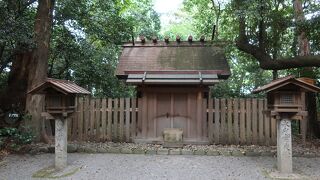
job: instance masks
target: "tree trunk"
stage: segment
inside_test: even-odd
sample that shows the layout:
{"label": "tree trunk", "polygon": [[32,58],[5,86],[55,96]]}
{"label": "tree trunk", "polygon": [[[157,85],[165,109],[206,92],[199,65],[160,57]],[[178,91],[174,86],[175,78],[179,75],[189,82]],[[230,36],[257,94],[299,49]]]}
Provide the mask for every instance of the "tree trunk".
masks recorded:
{"label": "tree trunk", "polygon": [[36,140],[40,140],[41,137],[44,142],[50,142],[45,132],[44,120],[41,116],[41,112],[43,112],[44,102],[44,95],[30,95],[26,93],[41,83],[47,78],[48,61],[49,53],[49,48],[52,25],[52,16],[55,0],[39,0],[34,25],[34,40],[36,48],[29,51],[16,53],[14,60],[13,58],[12,67],[9,75],[8,86],[1,97],[1,108],[5,110],[10,108],[12,104],[19,105],[21,111],[26,110],[26,112],[32,116],[31,120],[23,123],[32,128],[37,138]]}
{"label": "tree trunk", "polygon": [[[28,86],[27,91],[31,90],[41,83],[47,78],[47,74],[49,53],[49,48],[50,40],[52,25],[52,19],[55,0],[39,0],[38,5],[37,11],[34,28],[35,36],[35,41],[36,47],[33,52],[33,57],[29,67]],[[44,124],[44,120],[41,116],[41,112],[43,112],[44,104],[44,95],[35,95],[27,94],[26,105],[26,110],[32,117],[30,124],[36,132],[40,132],[42,138],[45,142],[49,142],[49,138],[48,138],[46,133]],[[40,138],[38,135],[38,141]]]}
{"label": "tree trunk", "polygon": [[0,107],[3,111],[7,111],[11,109],[14,105],[18,111],[23,112],[25,108],[26,91],[27,87],[27,80],[29,70],[28,67],[30,62],[32,58],[32,52],[24,52],[22,53],[17,53],[15,56],[13,62],[12,60],[12,65],[8,80],[8,85],[6,89],[1,96],[1,107]]}
{"label": "tree trunk", "polygon": [[[299,56],[308,56],[310,53],[310,45],[308,40],[306,36],[306,33],[302,26],[305,20],[302,4],[301,0],[294,0],[293,5],[294,5],[295,17],[297,25],[298,36],[297,40],[299,49]],[[308,112],[308,116],[307,131],[309,136],[315,135],[320,138],[320,129],[317,123],[316,102],[316,98],[315,93],[306,93],[306,105]],[[307,67],[309,68],[303,68],[300,74],[302,76],[311,78],[315,79],[314,74],[312,67]]]}

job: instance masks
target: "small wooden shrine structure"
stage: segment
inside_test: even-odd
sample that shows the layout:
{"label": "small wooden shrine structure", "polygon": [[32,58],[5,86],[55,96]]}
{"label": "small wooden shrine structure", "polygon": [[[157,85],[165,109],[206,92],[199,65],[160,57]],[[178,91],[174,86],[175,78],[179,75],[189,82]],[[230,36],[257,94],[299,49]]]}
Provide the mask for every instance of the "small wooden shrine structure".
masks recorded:
{"label": "small wooden shrine structure", "polygon": [[74,112],[75,108],[75,97],[79,95],[86,95],[90,94],[90,92],[83,88],[75,84],[74,82],[66,80],[47,78],[47,80],[43,83],[32,90],[28,93],[37,94],[44,94],[45,96],[45,111],[42,116],[47,116],[47,119],[50,119],[50,116],[58,116],[62,115],[62,116],[66,117]]}
{"label": "small wooden shrine structure", "polygon": [[171,41],[167,38],[160,42],[155,39],[148,43],[143,39],[139,42],[123,45],[123,49],[116,72],[117,77],[124,80],[128,84],[137,86],[138,107],[139,111],[138,115],[137,132],[136,137],[133,138],[135,142],[163,143],[163,134],[164,130],[172,128],[182,129],[183,133],[183,143],[208,143],[206,122],[207,120],[203,114],[207,112],[203,104],[203,99],[209,97],[209,87],[216,84],[230,76],[230,69],[225,57],[223,45],[216,44],[204,41],[204,38],[196,42],[190,36],[187,41],[181,41],[179,37],[175,41]]}
{"label": "small wooden shrine structure", "polygon": [[267,93],[268,109],[266,112],[268,116],[269,115],[277,119],[282,115],[280,114],[286,114],[290,119],[299,120],[304,120],[307,115],[305,97],[306,92],[317,92],[320,90],[319,87],[304,81],[298,78],[298,79],[291,75],[283,78],[280,78],[269,83],[254,90],[253,93],[263,92]]}
{"label": "small wooden shrine structure", "polygon": [[48,78],[47,80],[27,93],[34,94],[45,94],[45,112],[42,112],[42,116],[43,116],[47,119],[55,119],[55,169],[64,169],[67,165],[67,118],[74,113],[75,109],[75,97],[79,95],[88,95],[91,93],[83,88],[75,84],[74,82],[65,80],[53,79]]}
{"label": "small wooden shrine structure", "polygon": [[263,92],[267,93],[268,107],[266,114],[277,120],[277,148],[278,170],[283,174],[288,174],[292,173],[292,149],[291,126],[291,120],[301,120],[306,121],[307,112],[306,108],[305,93],[308,92],[314,92],[312,93],[320,92],[320,88],[311,84],[300,79],[296,79],[294,76],[289,76],[277,79],[265,85],[254,90],[253,93]]}

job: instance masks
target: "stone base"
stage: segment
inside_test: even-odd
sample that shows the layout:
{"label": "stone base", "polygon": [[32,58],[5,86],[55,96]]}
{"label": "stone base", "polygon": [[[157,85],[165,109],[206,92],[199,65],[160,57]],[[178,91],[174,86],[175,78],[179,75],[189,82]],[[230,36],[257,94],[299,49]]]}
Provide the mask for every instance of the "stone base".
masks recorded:
{"label": "stone base", "polygon": [[57,169],[53,166],[48,167],[41,169],[33,174],[32,177],[35,178],[42,178],[57,179],[64,178],[72,175],[79,171],[82,168],[69,165],[71,166],[68,166],[63,169]]}
{"label": "stone base", "polygon": [[157,155],[168,155],[169,154],[169,150],[167,149],[158,149],[157,151]]}
{"label": "stone base", "polygon": [[183,143],[179,143],[169,142],[164,142],[163,145],[164,148],[182,148],[183,147]]}
{"label": "stone base", "polygon": [[182,155],[194,155],[194,152],[190,149],[182,149],[181,152]]}
{"label": "stone base", "polygon": [[181,149],[171,149],[169,152],[170,155],[181,155]]}
{"label": "stone base", "polygon": [[271,172],[268,174],[270,178],[275,179],[300,179],[298,180],[303,179],[309,179],[308,177],[298,174],[292,174],[294,173],[288,174],[281,173],[278,171],[274,171],[276,172]]}

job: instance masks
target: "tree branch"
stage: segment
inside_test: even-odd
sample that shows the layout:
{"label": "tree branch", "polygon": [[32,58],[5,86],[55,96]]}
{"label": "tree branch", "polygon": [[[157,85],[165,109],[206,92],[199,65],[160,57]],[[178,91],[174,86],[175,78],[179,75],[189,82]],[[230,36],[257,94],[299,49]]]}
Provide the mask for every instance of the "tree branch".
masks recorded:
{"label": "tree branch", "polygon": [[[305,67],[320,67],[320,55],[297,56],[292,58],[288,58],[274,59],[267,53],[263,46],[259,46],[253,45],[249,43],[248,38],[246,34],[246,24],[245,15],[242,13],[240,13],[238,19],[239,17],[239,35],[237,40],[236,43],[237,48],[242,51],[251,55],[258,61],[261,68],[267,70],[278,70],[294,68]],[[236,1],[238,10],[240,10],[240,5],[241,1],[237,0],[239,1]]]}
{"label": "tree branch", "polygon": [[255,58],[256,58],[259,63],[261,68],[267,70],[278,70],[294,68],[305,67],[320,67],[320,55],[319,55],[297,56],[292,58],[285,58],[274,60],[260,48],[256,46],[244,42],[238,41],[236,44],[238,48],[238,49],[251,55]]}
{"label": "tree branch", "polygon": [[263,62],[259,61],[260,62],[260,66],[262,69],[271,70],[278,70],[294,68],[307,67],[320,67],[320,55],[310,55],[306,56],[298,56],[291,58],[284,58],[276,60],[271,61],[267,61]]}

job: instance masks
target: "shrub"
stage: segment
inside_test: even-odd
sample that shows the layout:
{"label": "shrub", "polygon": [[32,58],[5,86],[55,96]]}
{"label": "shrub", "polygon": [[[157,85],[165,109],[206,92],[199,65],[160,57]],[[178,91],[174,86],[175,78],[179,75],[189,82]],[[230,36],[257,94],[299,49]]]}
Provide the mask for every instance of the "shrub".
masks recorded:
{"label": "shrub", "polygon": [[10,127],[2,128],[0,130],[0,149],[1,149],[5,148],[10,150],[17,151],[21,148],[22,145],[30,144],[33,140],[35,138],[34,134],[31,130],[30,128],[22,126],[19,129]]}

